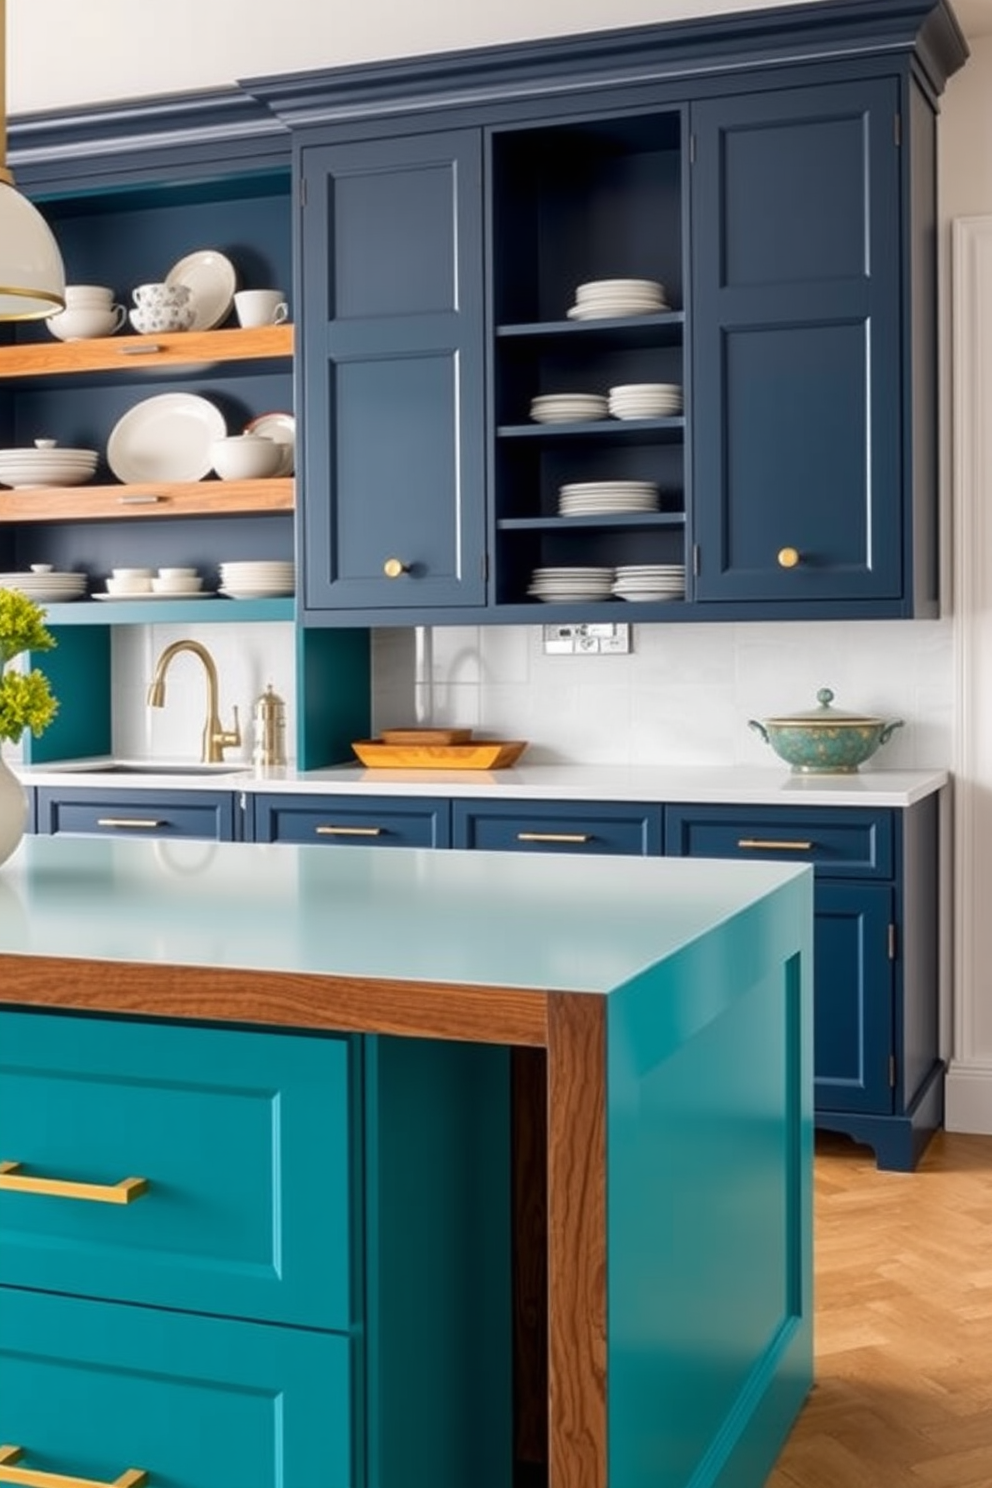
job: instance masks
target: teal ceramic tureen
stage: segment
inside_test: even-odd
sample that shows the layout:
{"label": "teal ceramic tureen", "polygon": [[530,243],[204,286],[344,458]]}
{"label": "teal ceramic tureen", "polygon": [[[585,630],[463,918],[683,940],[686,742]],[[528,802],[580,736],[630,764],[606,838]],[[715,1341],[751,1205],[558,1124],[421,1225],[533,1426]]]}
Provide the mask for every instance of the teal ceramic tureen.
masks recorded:
{"label": "teal ceramic tureen", "polygon": [[847,712],[831,707],[834,695],[830,689],[824,688],[817,692],[818,707],[792,716],[749,721],[749,727],[758,733],[773,750],[797,772],[823,774],[853,772],[887,741],[904,720],[885,721],[881,719]]}

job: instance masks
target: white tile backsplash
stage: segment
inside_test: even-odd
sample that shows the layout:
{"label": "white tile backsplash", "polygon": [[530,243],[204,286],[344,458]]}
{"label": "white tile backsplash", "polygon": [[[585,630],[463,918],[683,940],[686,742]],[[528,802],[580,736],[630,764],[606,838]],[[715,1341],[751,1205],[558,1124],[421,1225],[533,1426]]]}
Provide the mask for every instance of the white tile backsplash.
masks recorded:
{"label": "white tile backsplash", "polygon": [[[494,736],[530,740],[528,760],[538,763],[769,765],[775,761],[747,720],[814,707],[817,688],[830,686],[840,708],[906,720],[878,758],[890,768],[946,767],[952,762],[955,707],[951,621],[632,625],[632,652],[618,656],[548,656],[543,651],[541,626],[445,627],[376,630],[373,634],[373,728],[417,722],[470,727]],[[220,675],[220,720],[229,728],[238,705],[244,744],[227,758],[251,760],[251,706],[270,681],[287,705],[287,753],[295,758],[296,719],[295,638],[290,622],[268,624],[117,627],[113,637],[113,751],[122,756],[196,759],[200,752],[207,693],[203,668],[193,656],[178,655],[167,676],[165,708],[152,711],[145,702],[147,687],[162,647],[184,636],[201,641],[213,655]],[[7,747],[4,756],[16,759],[20,751]]]}
{"label": "white tile backsplash", "polygon": [[[437,627],[429,633],[431,723],[470,726],[495,736],[529,739],[532,762],[734,765],[774,763],[767,745],[748,726],[748,720],[814,707],[818,688],[831,687],[837,708],[906,721],[885,746],[878,762],[892,768],[947,767],[953,759],[954,699],[953,638],[951,620],[901,622],[773,622],[753,624],[632,625],[632,652],[615,657],[549,656],[543,652],[541,627]],[[374,728],[413,722],[416,673],[413,631],[375,631],[373,640]]]}

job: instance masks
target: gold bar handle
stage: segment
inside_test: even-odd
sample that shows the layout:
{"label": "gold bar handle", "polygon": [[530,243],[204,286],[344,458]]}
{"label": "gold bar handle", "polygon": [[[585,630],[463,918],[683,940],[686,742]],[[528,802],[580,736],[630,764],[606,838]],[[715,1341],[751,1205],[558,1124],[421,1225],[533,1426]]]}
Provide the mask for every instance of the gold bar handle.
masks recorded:
{"label": "gold bar handle", "polygon": [[773,840],[744,838],[746,839],[739,839],[737,845],[739,849],[749,850],[774,850],[797,851],[809,851],[813,849],[814,843],[808,840]]}
{"label": "gold bar handle", "polygon": [[117,498],[119,504],[123,506],[154,505],[159,503],[163,500],[162,496],[150,493],[145,494],[123,495]]}
{"label": "gold bar handle", "polygon": [[315,835],[343,836],[376,837],[382,835],[383,828],[375,826],[345,826],[329,824],[331,825],[318,825],[315,829]]}
{"label": "gold bar handle", "polygon": [[21,1485],[25,1488],[142,1488],[149,1483],[149,1473],[140,1469],[127,1469],[112,1482],[12,1466],[24,1456],[23,1448],[11,1445],[2,1445],[0,1449],[0,1484]]}
{"label": "gold bar handle", "polygon": [[[22,1173],[20,1161],[2,1161],[0,1165],[0,1190],[37,1194],[122,1205],[129,1204],[149,1190],[149,1181],[140,1177],[129,1177],[115,1184],[96,1184],[54,1178],[34,1177]],[[0,1484],[5,1480],[0,1476]]]}
{"label": "gold bar handle", "polygon": [[97,825],[103,827],[142,829],[151,829],[160,827],[166,824],[162,820],[138,818],[102,817],[97,819]]}
{"label": "gold bar handle", "polygon": [[592,840],[591,834],[573,833],[518,832],[515,839],[521,842],[536,842],[574,844],[583,844]]}

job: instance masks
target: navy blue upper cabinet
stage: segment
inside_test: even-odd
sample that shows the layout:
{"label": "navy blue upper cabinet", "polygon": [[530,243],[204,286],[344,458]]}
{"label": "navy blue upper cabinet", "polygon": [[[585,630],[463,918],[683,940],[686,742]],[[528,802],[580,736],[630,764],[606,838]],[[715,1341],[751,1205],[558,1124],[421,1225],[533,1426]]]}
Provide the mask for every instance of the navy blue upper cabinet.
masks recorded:
{"label": "navy blue upper cabinet", "polygon": [[904,448],[902,208],[899,88],[893,78],[740,95],[701,103],[691,111],[696,155],[692,176],[695,534],[697,553],[696,598],[701,601],[774,601],[793,606],[819,602],[884,601],[889,613],[911,608],[907,565],[927,556],[914,551],[911,504],[904,501],[908,461]]}
{"label": "navy blue upper cabinet", "polygon": [[303,147],[301,173],[305,201],[300,249],[306,306],[299,355],[306,505],[301,520],[306,609],[385,609],[480,605],[484,597],[483,278],[482,140],[478,130]]}

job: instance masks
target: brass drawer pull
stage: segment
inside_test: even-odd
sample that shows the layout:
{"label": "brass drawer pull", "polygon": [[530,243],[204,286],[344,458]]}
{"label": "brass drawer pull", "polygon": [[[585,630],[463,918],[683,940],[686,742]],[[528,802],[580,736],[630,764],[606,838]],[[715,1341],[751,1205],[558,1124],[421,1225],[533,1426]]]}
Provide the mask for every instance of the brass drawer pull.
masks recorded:
{"label": "brass drawer pull", "polygon": [[112,1482],[12,1466],[24,1456],[23,1448],[11,1445],[2,1445],[0,1449],[0,1484],[21,1485],[25,1488],[142,1488],[149,1483],[149,1473],[139,1469],[127,1469]]}
{"label": "brass drawer pull", "polygon": [[539,842],[571,844],[583,844],[592,840],[592,835],[583,833],[553,833],[531,832],[517,832],[516,839],[521,842]]}
{"label": "brass drawer pull", "polygon": [[739,839],[737,845],[739,849],[779,850],[794,851],[809,851],[813,849],[815,844],[811,841],[805,840],[779,840],[747,839]]}
{"label": "brass drawer pull", "polygon": [[109,817],[102,817],[97,819],[97,825],[103,827],[144,829],[163,827],[165,823],[161,820],[153,819]]}
{"label": "brass drawer pull", "polygon": [[142,345],[130,346],[122,346],[117,348],[120,355],[127,356],[141,356],[145,355],[158,354],[166,349],[162,345],[155,343],[147,343]]}
{"label": "brass drawer pull", "polygon": [[375,826],[318,825],[315,829],[315,835],[346,836],[375,837],[382,835],[383,828]]}
{"label": "brass drawer pull", "polygon": [[145,494],[122,495],[118,497],[118,504],[127,506],[152,505],[160,503],[164,498],[159,495],[149,493]]}
{"label": "brass drawer pull", "polygon": [[60,1179],[28,1176],[21,1172],[21,1162],[3,1161],[0,1165],[0,1190],[38,1194],[126,1206],[149,1190],[148,1179],[138,1177],[129,1177],[115,1184],[97,1184]]}

